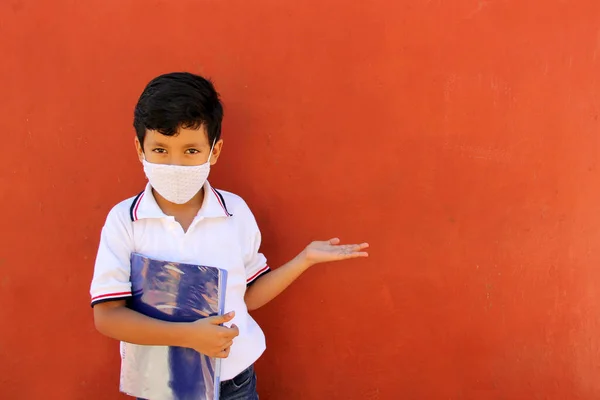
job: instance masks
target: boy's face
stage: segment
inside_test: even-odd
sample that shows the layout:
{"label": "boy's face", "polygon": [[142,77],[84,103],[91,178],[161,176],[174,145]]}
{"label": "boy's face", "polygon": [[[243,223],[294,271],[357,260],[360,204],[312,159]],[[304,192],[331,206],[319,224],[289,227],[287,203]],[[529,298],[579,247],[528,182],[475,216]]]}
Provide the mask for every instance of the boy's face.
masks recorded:
{"label": "boy's face", "polygon": [[[200,165],[207,162],[211,148],[212,143],[209,143],[207,133],[203,125],[198,129],[192,129],[180,128],[177,135],[167,136],[153,130],[147,130],[143,145],[135,137],[135,143],[140,163],[144,157],[148,163],[175,165],[190,166]],[[222,147],[224,141],[220,140],[215,143],[210,160],[211,166],[217,163]]]}

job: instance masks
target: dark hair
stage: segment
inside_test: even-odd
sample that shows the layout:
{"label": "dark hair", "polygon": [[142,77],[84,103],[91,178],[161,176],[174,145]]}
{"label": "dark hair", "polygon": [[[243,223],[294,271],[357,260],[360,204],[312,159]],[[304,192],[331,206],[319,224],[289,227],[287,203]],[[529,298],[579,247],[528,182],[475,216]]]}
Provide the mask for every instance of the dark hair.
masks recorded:
{"label": "dark hair", "polygon": [[135,108],[133,125],[136,131],[137,137],[143,147],[144,140],[147,130],[155,130],[164,135],[171,136],[176,135],[179,128],[197,129],[204,125],[207,132],[209,144],[219,140],[221,133],[221,125],[223,117],[223,108],[219,95],[210,81],[200,76],[184,72],[178,72],[160,75],[148,83],[140,97]]}

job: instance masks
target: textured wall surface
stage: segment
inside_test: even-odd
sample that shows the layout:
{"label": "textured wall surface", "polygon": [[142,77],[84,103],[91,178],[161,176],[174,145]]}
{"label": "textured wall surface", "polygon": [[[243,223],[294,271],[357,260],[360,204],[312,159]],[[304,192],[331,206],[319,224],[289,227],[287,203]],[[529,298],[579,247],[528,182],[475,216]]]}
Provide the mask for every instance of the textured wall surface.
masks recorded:
{"label": "textured wall surface", "polygon": [[370,241],[370,259],[315,267],[273,303],[255,313],[267,334],[268,350],[257,365],[261,399],[304,400],[341,399],[472,400],[600,399],[600,212],[599,133],[600,3],[596,0],[562,1],[500,0],[340,1],[142,0],[66,1],[2,0],[0,4],[0,126],[2,134],[0,276],[0,398],[13,400],[64,399],[103,400],[125,398],[118,393],[118,345],[94,331],[88,291],[100,229],[111,206],[140,191],[145,180],[133,150],[132,110],[142,87],[156,74],[182,69],[212,77],[226,105],[224,154],[210,180],[215,186],[242,195],[252,207],[264,235],[264,250],[273,268],[288,260],[311,240],[338,236],[347,241]]}

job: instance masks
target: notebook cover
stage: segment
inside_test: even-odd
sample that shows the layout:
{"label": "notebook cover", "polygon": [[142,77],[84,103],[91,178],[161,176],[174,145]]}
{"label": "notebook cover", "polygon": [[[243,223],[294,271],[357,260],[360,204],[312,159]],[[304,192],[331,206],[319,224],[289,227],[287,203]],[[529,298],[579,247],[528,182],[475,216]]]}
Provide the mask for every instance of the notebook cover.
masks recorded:
{"label": "notebook cover", "polygon": [[[128,303],[128,307],[145,315],[161,320],[175,322],[192,322],[209,316],[222,315],[224,311],[225,292],[227,275],[226,271],[219,268],[152,259],[134,252],[131,256],[131,279],[133,296]],[[145,346],[126,343],[122,343],[121,352],[122,363],[120,389],[126,394],[144,399],[159,400],[218,400],[220,384],[220,359],[211,358],[188,348],[160,346]]]}

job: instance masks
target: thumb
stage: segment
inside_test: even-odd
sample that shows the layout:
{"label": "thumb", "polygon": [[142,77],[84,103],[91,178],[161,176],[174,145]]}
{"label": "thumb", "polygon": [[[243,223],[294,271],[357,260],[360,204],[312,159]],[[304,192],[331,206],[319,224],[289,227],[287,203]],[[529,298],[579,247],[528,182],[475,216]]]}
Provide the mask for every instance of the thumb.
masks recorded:
{"label": "thumb", "polygon": [[340,243],[340,239],[338,238],[333,238],[329,240],[329,244],[334,245],[336,245]]}
{"label": "thumb", "polygon": [[208,318],[210,323],[215,325],[219,325],[227,322],[231,320],[235,315],[235,313],[236,312],[232,311],[226,314],[210,317]]}

